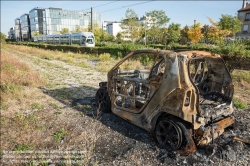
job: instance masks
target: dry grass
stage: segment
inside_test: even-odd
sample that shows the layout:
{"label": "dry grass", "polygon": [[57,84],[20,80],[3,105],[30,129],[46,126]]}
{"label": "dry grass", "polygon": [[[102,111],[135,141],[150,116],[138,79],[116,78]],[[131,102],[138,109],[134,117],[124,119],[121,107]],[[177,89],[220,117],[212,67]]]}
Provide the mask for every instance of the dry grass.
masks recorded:
{"label": "dry grass", "polygon": [[16,96],[20,96],[21,90],[25,87],[32,87],[41,85],[45,83],[45,80],[42,79],[37,72],[32,71],[32,70],[29,66],[15,58],[10,54],[6,53],[5,51],[1,50],[1,84],[0,89],[1,95],[1,99],[4,103],[8,97],[9,99],[16,98],[18,97]]}
{"label": "dry grass", "polygon": [[250,71],[240,70],[235,70],[232,72],[232,76],[235,89],[234,97],[234,101],[238,101],[236,102],[243,105],[248,105],[246,106],[250,107]]}
{"label": "dry grass", "polygon": [[88,54],[74,53],[70,52],[66,53],[59,51],[55,50],[55,51],[50,50],[46,50],[38,48],[30,47],[26,46],[12,45],[6,45],[5,48],[9,50],[9,49],[14,50],[18,50],[19,53],[30,54],[30,55],[40,57],[41,59],[52,60],[57,60],[72,64],[77,65],[75,66],[85,67],[83,68],[89,67],[91,67],[86,64],[86,59],[96,59],[97,57],[92,56]]}

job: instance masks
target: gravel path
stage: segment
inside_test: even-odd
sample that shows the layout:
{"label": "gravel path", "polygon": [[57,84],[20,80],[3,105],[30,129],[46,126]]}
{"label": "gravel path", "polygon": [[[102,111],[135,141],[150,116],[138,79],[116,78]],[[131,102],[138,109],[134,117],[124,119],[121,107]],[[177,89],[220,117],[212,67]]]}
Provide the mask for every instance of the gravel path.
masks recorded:
{"label": "gravel path", "polygon": [[[9,50],[5,50],[17,58],[26,63],[33,69],[48,79],[48,84],[35,90],[36,92],[31,102],[42,102],[44,106],[40,112],[33,109],[27,110],[28,106],[21,106],[15,110],[21,110],[25,114],[36,114],[39,120],[36,125],[45,125],[46,130],[31,132],[41,137],[33,145],[40,150],[46,149],[57,150],[82,150],[86,151],[84,164],[97,165],[179,165],[248,165],[250,162],[250,146],[241,142],[233,140],[234,136],[250,140],[250,110],[236,110],[234,114],[237,123],[235,129],[227,129],[220,138],[216,139],[215,143],[204,147],[199,147],[196,152],[187,156],[181,156],[178,152],[174,152],[160,148],[149,133],[133,125],[110,113],[104,114],[96,114],[96,107],[94,101],[94,96],[98,87],[98,83],[106,80],[106,75],[97,71],[85,68],[78,67],[70,64],[55,60],[48,60],[16,51]],[[68,133],[61,139],[59,144],[53,143],[53,134],[63,127]],[[17,133],[22,131],[13,131],[12,139],[17,139]],[[7,141],[6,147],[12,148],[11,141]],[[29,134],[27,132],[20,134]],[[58,111],[62,112],[57,114]],[[8,116],[6,112],[5,116]]]}

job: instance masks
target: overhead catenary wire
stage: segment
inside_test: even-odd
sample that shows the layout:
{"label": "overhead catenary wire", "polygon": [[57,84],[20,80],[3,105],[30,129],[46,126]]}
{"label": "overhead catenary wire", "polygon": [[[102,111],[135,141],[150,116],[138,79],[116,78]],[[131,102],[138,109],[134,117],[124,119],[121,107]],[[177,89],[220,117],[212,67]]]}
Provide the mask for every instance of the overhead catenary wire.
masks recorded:
{"label": "overhead catenary wire", "polygon": [[119,8],[112,9],[101,12],[98,13],[103,13],[112,11],[121,9],[127,7],[135,6],[141,4],[148,3],[153,1],[155,0],[148,0],[150,1],[146,1],[134,4],[123,6]]}
{"label": "overhead catenary wire", "polygon": [[[97,8],[103,6],[113,3],[120,1],[118,0],[110,2],[100,5],[92,7],[94,8]],[[83,10],[81,11],[85,11],[90,9],[92,8],[88,8]]]}

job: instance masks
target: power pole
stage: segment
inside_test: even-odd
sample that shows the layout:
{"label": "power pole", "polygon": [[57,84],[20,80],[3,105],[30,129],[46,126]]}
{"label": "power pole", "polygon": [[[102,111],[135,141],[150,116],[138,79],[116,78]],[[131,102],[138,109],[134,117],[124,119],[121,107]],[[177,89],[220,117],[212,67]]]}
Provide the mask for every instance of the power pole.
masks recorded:
{"label": "power pole", "polygon": [[91,22],[92,32],[94,35],[94,28],[93,15],[93,7],[91,7]]}

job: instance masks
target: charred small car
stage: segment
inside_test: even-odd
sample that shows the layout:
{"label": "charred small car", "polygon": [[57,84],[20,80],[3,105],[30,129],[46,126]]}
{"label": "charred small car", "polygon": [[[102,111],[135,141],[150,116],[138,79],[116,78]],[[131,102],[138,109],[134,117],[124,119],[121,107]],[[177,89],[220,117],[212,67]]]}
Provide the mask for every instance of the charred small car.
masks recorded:
{"label": "charred small car", "polygon": [[193,153],[198,145],[206,145],[215,139],[224,132],[224,129],[235,123],[231,116],[233,109],[232,101],[234,89],[231,77],[222,58],[218,55],[203,51],[182,51],[156,50],[136,50],[125,57],[110,70],[107,75],[107,82],[99,82],[100,87],[96,94],[96,100],[100,111],[107,112],[111,111],[118,116],[154,134],[161,147],[174,149],[188,153]]}

